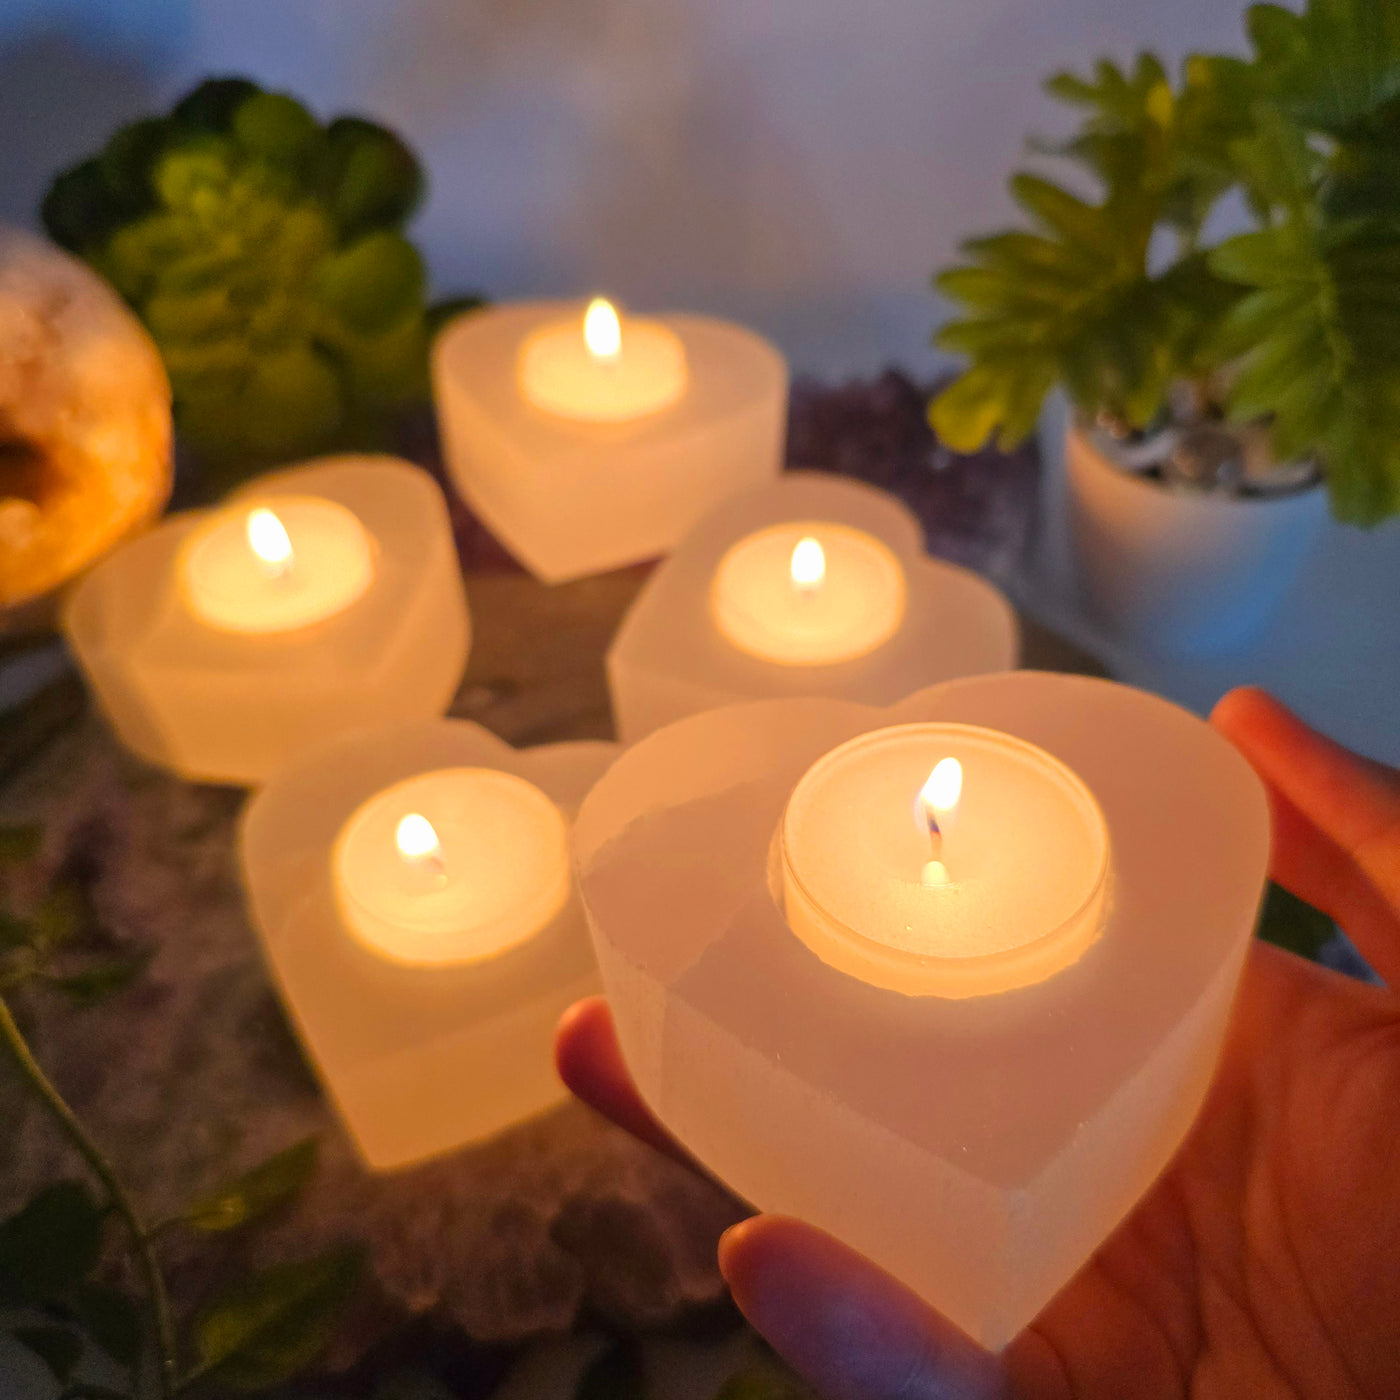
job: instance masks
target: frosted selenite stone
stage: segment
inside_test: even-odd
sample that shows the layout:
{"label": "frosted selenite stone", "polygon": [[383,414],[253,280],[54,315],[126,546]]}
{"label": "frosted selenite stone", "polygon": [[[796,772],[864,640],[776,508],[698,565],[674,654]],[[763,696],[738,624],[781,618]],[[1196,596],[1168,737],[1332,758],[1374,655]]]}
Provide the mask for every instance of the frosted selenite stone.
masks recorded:
{"label": "frosted selenite stone", "polygon": [[[439,716],[452,700],[467,660],[470,622],[445,501],[429,474],[397,458],[327,457],[252,480],[215,511],[181,512],[107,557],[79,584],[64,614],[64,630],[108,717],[125,745],[147,761],[196,780],[255,786],[303,750],[349,728]],[[229,569],[191,569],[201,561],[186,550],[245,503],[274,506],[280,497],[289,500],[289,527],[309,499],[339,506],[354,515],[368,537],[372,577],[339,608],[308,625],[270,631],[235,631],[206,621],[192,601],[191,586],[212,589]],[[218,595],[225,610],[250,615],[258,599],[234,589]],[[327,562],[318,548],[302,564],[310,569]],[[228,533],[235,549],[242,524]]]}
{"label": "frosted selenite stone", "polygon": [[[628,751],[584,802],[575,834],[580,886],[626,1060],[645,1100],[680,1141],[727,1185],[762,1210],[784,1212],[824,1228],[882,1265],[984,1345],[999,1349],[1027,1324],[1141,1198],[1184,1138],[1208,1090],[1265,884],[1270,827],[1263,788],[1243,757],[1202,721],[1160,699],[1110,682],[1027,671],[958,680],[924,690],[885,710],[824,699],[767,701],[708,712],[665,728]],[[771,856],[793,787],[820,757],[863,732],[922,721],[982,726],[1034,744],[1076,774],[1102,810],[1111,861],[1101,930],[1075,961],[1030,986],[958,999],[884,989],[829,965],[787,927]]]}
{"label": "frosted selenite stone", "polygon": [[414,964],[376,951],[347,927],[336,889],[335,847],[347,823],[371,798],[419,775],[459,769],[488,769],[526,780],[571,819],[585,793],[616,758],[618,746],[601,742],[560,743],[517,751],[471,721],[432,720],[341,737],[307,754],[275,777],[250,803],[241,826],[240,849],[245,885],[266,961],[298,1035],[368,1167],[380,1170],[400,1167],[494,1135],[567,1097],[552,1064],[553,1031],[565,1008],[600,986],[576,890],[536,933],[493,956]]}
{"label": "frosted selenite stone", "polygon": [[[924,555],[922,526],[897,499],[869,485],[823,473],[789,471],[778,480],[722,504],[699,524],[647,583],[619,629],[607,656],[609,686],[620,738],[629,744],[687,715],[747,700],[785,696],[824,696],[883,706],[934,682],[1015,667],[1020,649],[1015,611],[999,591],[973,572]],[[721,568],[743,542],[787,523],[802,527],[794,534],[822,540],[824,523],[838,535],[852,529],[880,542],[903,573],[903,614],[877,645],[845,660],[813,664],[765,659],[736,645],[724,631],[725,598],[716,595]],[[821,586],[837,591],[852,582],[833,570]],[[769,606],[773,626],[782,625],[782,611]],[[763,602],[756,581],[746,580],[757,602]],[[779,577],[774,590],[791,589],[791,580]],[[871,607],[887,607],[883,595],[871,599]]]}
{"label": "frosted selenite stone", "polygon": [[659,319],[682,343],[686,370],[685,387],[670,405],[620,421],[591,421],[550,411],[531,401],[521,384],[521,348],[549,327],[582,324],[583,302],[558,301],[515,304],[467,313],[440,334],[432,353],[435,399],[448,470],[465,500],[490,530],[535,576],[551,584],[667,554],[704,513],[729,496],[774,478],[781,467],[789,377],[784,359],[772,345],[745,328],[701,316],[676,314]]}

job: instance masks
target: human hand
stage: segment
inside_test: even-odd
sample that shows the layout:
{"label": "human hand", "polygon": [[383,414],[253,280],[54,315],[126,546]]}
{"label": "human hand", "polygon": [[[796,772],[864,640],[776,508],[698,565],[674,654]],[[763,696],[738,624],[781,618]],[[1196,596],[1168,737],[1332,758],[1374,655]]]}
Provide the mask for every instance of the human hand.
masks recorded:
{"label": "human hand", "polygon": [[[1173,1162],[1137,1208],[1025,1331],[1000,1355],[988,1354],[883,1271],[823,1232],[793,1219],[759,1215],[729,1230],[720,1242],[719,1264],[738,1305],[758,1331],[829,1400],[1123,1400],[1129,1397],[1379,1397],[1400,1395],[1400,1069],[1400,995],[1348,979],[1258,942],[1246,965],[1221,1066],[1199,1120]],[[1361,759],[1316,734],[1260,690],[1227,694],[1211,720],[1248,758],[1268,787],[1274,822],[1272,877],[1337,920],[1388,984],[1400,980],[1400,773]],[[597,998],[576,1005],[561,1024],[556,1052],[560,1073],[573,1092],[641,1139],[684,1161],[687,1156],[641,1101],[626,1071],[605,1002]]]}

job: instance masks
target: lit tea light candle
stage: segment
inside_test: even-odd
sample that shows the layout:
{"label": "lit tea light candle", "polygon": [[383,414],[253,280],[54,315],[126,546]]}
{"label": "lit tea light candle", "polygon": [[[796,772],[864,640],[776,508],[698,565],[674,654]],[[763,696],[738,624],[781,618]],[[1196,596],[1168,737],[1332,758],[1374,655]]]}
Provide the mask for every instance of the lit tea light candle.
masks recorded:
{"label": "lit tea light candle", "polygon": [[[1108,832],[1092,794],[1070,770],[1042,750],[1002,733],[959,725],[917,724],[876,731],[845,743],[815,763],[793,791],[781,825],[784,907],[790,927],[824,961],[867,982],[911,995],[970,996],[1004,991],[1042,980],[1074,962],[1097,937],[1108,866]],[[955,816],[956,843],[945,840]]]}
{"label": "lit tea light candle", "polygon": [[571,871],[572,818],[582,797],[616,758],[616,745],[594,742],[555,743],[518,752],[478,725],[459,720],[433,720],[357,730],[311,748],[275,775],[248,803],[239,833],[242,869],[255,930],[290,1020],[367,1166],[394,1169],[490,1136],[561,1101],[567,1095],[552,1063],[554,1029],[568,1005],[599,990],[595,959]]}
{"label": "lit tea light candle", "polygon": [[471,511],[528,570],[551,584],[654,558],[669,551],[706,511],[735,494],[774,478],[781,469],[786,420],[787,368],[777,349],[749,330],[711,318],[681,313],[646,319],[622,315],[603,299],[503,304],[462,314],[435,338],[432,356],[434,395],[446,468]]}
{"label": "lit tea light candle", "polygon": [[397,458],[329,457],[260,477],[218,509],[178,513],[112,551],[74,588],[62,619],[68,641],[120,739],[142,758],[197,781],[256,785],[314,745],[340,732],[441,714],[456,692],[469,647],[470,623],[451,523],[441,489],[428,473]]}
{"label": "lit tea light candle", "polygon": [[685,392],[687,381],[686,355],[680,338],[659,321],[634,319],[624,322],[609,300],[596,297],[588,306],[581,324],[571,321],[546,325],[527,339],[520,353],[519,376],[524,395],[537,407],[566,418],[595,422],[619,422],[650,415],[676,402]]}
{"label": "lit tea light candle", "polygon": [[179,565],[182,596],[196,619],[220,631],[253,635],[292,631],[344,612],[366,592],[374,578],[374,544],[364,526],[350,509],[333,500],[285,495],[268,506],[241,505],[221,512],[187,538]]}
{"label": "lit tea light candle", "polygon": [[905,578],[899,559],[880,539],[861,530],[835,522],[803,522],[774,525],[739,540],[723,556],[713,578],[711,612],[720,632],[737,650],[764,660],[792,666],[832,664],[864,656],[882,645],[898,630],[905,610]]}
{"label": "lit tea light candle", "polygon": [[413,776],[373,796],[352,814],[340,832],[332,855],[337,905],[349,931],[367,947],[392,961],[419,966],[470,963],[496,957],[530,938],[554,919],[568,899],[570,884],[567,826],[558,807],[536,786],[513,774],[486,768],[456,768]]}

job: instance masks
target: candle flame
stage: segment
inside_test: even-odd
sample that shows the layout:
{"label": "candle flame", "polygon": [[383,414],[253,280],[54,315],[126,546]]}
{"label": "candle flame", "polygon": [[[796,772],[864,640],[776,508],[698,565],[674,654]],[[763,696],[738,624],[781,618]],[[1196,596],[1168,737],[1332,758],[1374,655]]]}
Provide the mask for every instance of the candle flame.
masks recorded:
{"label": "candle flame", "polygon": [[961,793],[963,776],[960,761],[948,756],[937,763],[921,791],[920,796],[931,830],[936,831],[956,809]]}
{"label": "candle flame", "polygon": [[246,534],[250,550],[273,577],[286,573],[291,566],[293,555],[291,543],[283,522],[271,509],[257,508],[250,512],[246,521]]}
{"label": "candle flame", "polygon": [[619,354],[621,343],[621,328],[618,313],[607,299],[599,297],[593,299],[589,304],[584,317],[584,337],[590,353],[597,358],[612,359]]}
{"label": "candle flame", "polygon": [[790,571],[794,586],[803,591],[815,590],[822,582],[826,571],[825,554],[820,542],[813,537],[807,536],[798,541],[791,556]]}
{"label": "candle flame", "polygon": [[405,860],[418,864],[426,863],[436,858],[440,852],[440,843],[435,829],[427,818],[417,813],[409,813],[400,820],[396,828],[395,839],[398,850]]}

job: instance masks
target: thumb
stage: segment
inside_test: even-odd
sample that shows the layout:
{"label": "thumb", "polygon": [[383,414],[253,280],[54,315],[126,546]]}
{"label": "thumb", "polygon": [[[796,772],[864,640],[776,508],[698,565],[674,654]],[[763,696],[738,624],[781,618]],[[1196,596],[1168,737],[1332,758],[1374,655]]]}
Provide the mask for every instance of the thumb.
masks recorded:
{"label": "thumb", "polygon": [[719,1263],[737,1306],[774,1349],[828,1400],[998,1400],[1006,1394],[1006,1375],[998,1358],[984,1350],[880,1268],[818,1229],[785,1217],[758,1216],[730,1229],[721,1240]]}

